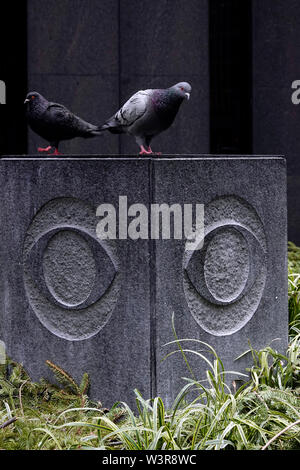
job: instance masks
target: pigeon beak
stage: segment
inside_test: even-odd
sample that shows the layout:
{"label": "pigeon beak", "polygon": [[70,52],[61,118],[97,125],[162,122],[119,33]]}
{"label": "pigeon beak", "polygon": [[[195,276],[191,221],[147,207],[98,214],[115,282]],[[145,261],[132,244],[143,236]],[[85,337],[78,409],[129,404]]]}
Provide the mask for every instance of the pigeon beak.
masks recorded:
{"label": "pigeon beak", "polygon": [[185,95],[187,100],[189,100],[190,96],[190,93],[187,93],[186,91]]}
{"label": "pigeon beak", "polygon": [[24,104],[26,104],[30,101],[27,97],[27,99],[25,99]]}

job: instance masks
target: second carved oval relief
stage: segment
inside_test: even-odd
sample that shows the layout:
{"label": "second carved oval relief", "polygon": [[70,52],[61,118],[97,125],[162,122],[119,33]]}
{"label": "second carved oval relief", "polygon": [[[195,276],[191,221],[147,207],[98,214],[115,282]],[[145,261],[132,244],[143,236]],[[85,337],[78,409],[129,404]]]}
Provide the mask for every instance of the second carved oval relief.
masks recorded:
{"label": "second carved oval relief", "polygon": [[249,203],[242,199],[234,196],[224,196],[216,199],[205,206],[204,219],[204,238],[199,241],[199,249],[192,251],[185,248],[183,259],[183,286],[186,299],[190,312],[200,327],[209,333],[218,336],[225,336],[235,333],[248,323],[258,308],[264,289],[267,275],[266,258],[267,253],[266,238],[262,223],[256,211]]}

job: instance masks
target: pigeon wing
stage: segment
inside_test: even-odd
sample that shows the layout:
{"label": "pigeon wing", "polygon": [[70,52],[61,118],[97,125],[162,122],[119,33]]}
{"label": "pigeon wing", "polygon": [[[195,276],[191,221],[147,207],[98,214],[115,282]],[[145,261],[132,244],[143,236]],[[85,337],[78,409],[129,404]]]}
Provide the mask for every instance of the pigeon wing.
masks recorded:
{"label": "pigeon wing", "polygon": [[44,119],[47,123],[52,125],[55,129],[58,135],[63,138],[77,136],[85,136],[85,134],[90,132],[94,129],[96,129],[96,126],[91,125],[74,114],[61,104],[55,103],[49,103],[49,104],[44,114]]}
{"label": "pigeon wing", "polygon": [[134,94],[121,108],[114,116],[107,121],[103,127],[103,129],[110,129],[111,131],[115,130],[121,132],[126,130],[124,129],[131,126],[146,113],[150,98],[152,90],[141,90]]}

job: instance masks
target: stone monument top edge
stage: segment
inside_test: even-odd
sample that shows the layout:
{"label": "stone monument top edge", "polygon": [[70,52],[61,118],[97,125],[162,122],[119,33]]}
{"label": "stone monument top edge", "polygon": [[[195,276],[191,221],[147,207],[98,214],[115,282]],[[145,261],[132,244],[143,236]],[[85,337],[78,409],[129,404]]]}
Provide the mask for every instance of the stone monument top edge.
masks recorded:
{"label": "stone monument top edge", "polygon": [[285,156],[282,155],[270,154],[257,155],[251,154],[200,154],[188,153],[190,154],[167,154],[148,156],[142,156],[131,154],[105,154],[107,155],[99,154],[63,154],[59,156],[54,156],[50,155],[44,156],[40,156],[35,154],[5,155],[0,156],[0,160],[67,160],[71,159],[80,160],[119,160],[126,159],[151,160],[156,161],[173,159],[180,160],[211,160],[215,159],[222,160],[240,160],[244,159],[251,160],[286,160]]}

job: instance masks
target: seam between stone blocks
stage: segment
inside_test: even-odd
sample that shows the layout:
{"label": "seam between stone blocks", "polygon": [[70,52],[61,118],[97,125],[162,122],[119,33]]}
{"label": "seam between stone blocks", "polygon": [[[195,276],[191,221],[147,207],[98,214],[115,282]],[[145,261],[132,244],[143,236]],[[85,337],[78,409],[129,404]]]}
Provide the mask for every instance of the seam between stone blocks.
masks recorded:
{"label": "seam between stone blocks", "polygon": [[[150,271],[149,275],[150,281],[150,390],[152,397],[157,396],[157,371],[156,367],[157,353],[156,319],[156,241],[149,238],[150,264]],[[155,166],[154,162],[151,158],[148,164],[149,186],[149,204],[155,202]],[[149,218],[150,216],[150,210],[149,212]]]}

